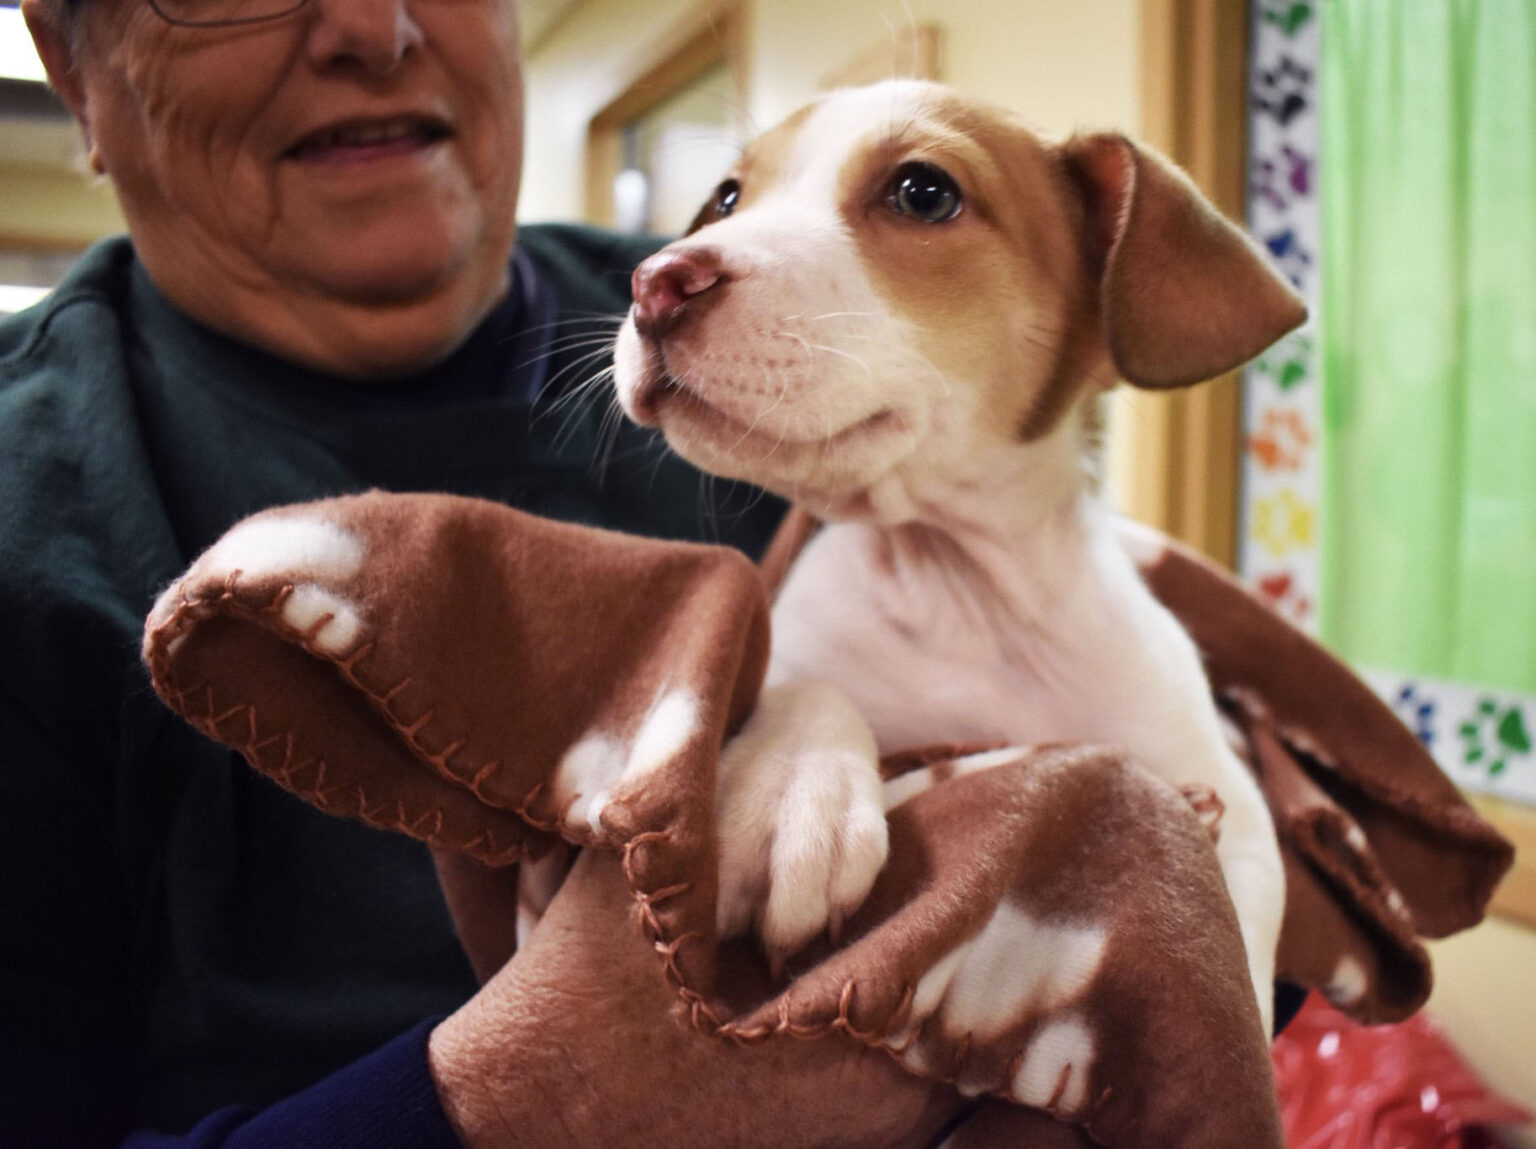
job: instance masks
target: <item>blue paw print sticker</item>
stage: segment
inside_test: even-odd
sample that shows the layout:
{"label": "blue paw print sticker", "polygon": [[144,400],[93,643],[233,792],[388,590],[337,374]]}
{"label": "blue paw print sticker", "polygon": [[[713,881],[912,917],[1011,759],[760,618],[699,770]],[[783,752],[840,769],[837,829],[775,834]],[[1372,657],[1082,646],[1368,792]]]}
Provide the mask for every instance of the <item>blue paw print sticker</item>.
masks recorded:
{"label": "blue paw print sticker", "polygon": [[1425,747],[1432,747],[1435,737],[1434,721],[1437,708],[1434,700],[1420,694],[1415,684],[1407,683],[1400,689],[1393,707]]}
{"label": "blue paw print sticker", "polygon": [[1303,288],[1302,277],[1312,268],[1313,254],[1301,241],[1294,229],[1286,228],[1263,237],[1264,244],[1286,275],[1299,290]]}

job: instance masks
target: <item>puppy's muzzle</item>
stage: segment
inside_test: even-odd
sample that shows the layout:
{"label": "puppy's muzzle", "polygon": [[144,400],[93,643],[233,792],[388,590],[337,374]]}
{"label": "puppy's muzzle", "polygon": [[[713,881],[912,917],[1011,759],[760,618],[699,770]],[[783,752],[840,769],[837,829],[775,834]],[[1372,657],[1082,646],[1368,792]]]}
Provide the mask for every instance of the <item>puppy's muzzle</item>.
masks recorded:
{"label": "puppy's muzzle", "polygon": [[686,316],[697,313],[718,298],[726,279],[719,250],[705,245],[682,248],[668,248],[643,261],[636,269],[632,277],[633,317],[635,328],[641,336],[651,340],[661,339],[675,329]]}

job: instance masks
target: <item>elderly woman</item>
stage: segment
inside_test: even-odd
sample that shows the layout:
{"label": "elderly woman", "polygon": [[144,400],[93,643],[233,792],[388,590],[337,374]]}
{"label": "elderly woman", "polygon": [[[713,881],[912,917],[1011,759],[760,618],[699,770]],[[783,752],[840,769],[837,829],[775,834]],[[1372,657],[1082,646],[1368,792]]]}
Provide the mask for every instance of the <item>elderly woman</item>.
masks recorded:
{"label": "elderly woman", "polygon": [[[0,326],[0,874],[0,1143],[39,1145],[115,1144],[134,1130],[192,1131],[196,1143],[453,1144],[440,1093],[460,1134],[480,1138],[479,1120],[516,1124],[518,1115],[474,1102],[481,1076],[517,1077],[519,1050],[441,1041],[427,1051],[433,1024],[477,994],[425,850],[410,841],[325,817],[273,787],[159,708],[136,661],[137,635],[153,594],[237,519],[266,506],[378,487],[484,495],[553,516],[662,536],[699,535],[698,475],[633,431],[602,442],[608,395],[578,393],[593,315],[622,313],[640,245],[580,228],[525,229],[514,247],[523,100],[513,0],[23,0],[24,13],[53,84],[78,121],[92,166],[115,185],[131,234],[94,247],[46,302]],[[727,540],[755,550],[778,510],[765,503],[721,527]],[[493,984],[501,1008],[516,1008],[517,987]]]}

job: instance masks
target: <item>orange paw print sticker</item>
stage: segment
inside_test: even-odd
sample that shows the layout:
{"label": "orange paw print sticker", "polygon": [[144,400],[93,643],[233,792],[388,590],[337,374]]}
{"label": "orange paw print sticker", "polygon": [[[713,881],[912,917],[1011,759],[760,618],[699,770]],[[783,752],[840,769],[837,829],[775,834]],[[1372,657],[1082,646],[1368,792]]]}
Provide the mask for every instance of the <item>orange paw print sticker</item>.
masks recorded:
{"label": "orange paw print sticker", "polygon": [[1311,600],[1303,591],[1297,579],[1289,572],[1282,571],[1260,576],[1254,583],[1263,598],[1279,613],[1297,623],[1303,623],[1313,610]]}
{"label": "orange paw print sticker", "polygon": [[1316,533],[1316,509],[1289,488],[1274,495],[1256,500],[1253,507],[1250,531],[1251,537],[1274,557],[1278,558],[1298,549],[1308,549],[1315,545]]}
{"label": "orange paw print sticker", "polygon": [[1263,412],[1257,432],[1248,438],[1248,449],[1262,468],[1273,471],[1296,471],[1300,469],[1315,438],[1302,412],[1293,408],[1273,407]]}

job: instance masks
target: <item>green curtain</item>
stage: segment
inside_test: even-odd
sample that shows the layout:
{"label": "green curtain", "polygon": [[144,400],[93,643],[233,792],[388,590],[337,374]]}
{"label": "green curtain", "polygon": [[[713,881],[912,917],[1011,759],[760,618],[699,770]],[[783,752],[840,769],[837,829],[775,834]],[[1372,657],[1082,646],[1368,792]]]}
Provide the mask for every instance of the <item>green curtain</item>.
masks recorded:
{"label": "green curtain", "polygon": [[1323,233],[1323,500],[1320,626],[1324,639],[1357,664],[1536,694],[1536,0],[1323,0],[1321,97]]}

